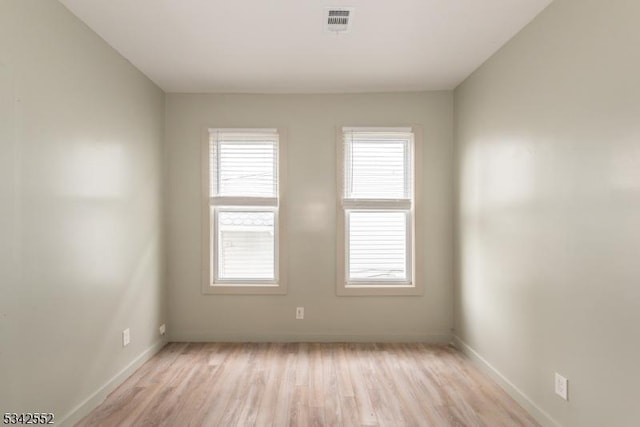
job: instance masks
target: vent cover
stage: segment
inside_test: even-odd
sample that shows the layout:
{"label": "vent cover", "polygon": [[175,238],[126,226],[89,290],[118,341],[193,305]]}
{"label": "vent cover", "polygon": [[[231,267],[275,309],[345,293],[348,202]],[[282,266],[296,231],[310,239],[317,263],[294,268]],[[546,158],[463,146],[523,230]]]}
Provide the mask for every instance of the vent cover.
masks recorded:
{"label": "vent cover", "polygon": [[354,8],[346,7],[332,7],[330,8],[326,8],[325,19],[326,30],[329,32],[341,33],[348,32],[351,28],[353,17]]}

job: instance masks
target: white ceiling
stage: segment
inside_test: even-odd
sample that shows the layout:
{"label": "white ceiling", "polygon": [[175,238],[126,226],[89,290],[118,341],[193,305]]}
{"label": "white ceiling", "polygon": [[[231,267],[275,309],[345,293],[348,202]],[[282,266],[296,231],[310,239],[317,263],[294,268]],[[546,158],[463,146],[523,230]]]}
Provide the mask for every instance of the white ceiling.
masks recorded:
{"label": "white ceiling", "polygon": [[[399,91],[450,89],[455,87],[538,14],[552,0],[192,0],[59,0],[69,9],[132,63],[167,92],[235,92],[282,93]],[[355,6],[352,32],[338,35],[324,30],[324,9],[330,6]]]}

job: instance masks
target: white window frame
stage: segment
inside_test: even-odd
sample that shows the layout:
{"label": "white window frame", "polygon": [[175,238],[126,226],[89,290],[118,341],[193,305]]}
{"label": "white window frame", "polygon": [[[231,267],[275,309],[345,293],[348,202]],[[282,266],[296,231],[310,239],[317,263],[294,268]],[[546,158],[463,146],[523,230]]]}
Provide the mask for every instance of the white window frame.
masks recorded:
{"label": "white window frame", "polygon": [[[403,296],[423,294],[423,218],[421,193],[422,189],[422,129],[418,126],[404,126],[400,127],[339,127],[336,133],[337,151],[337,192],[338,196],[336,216],[337,227],[336,274],[336,293],[340,296]],[[410,200],[402,199],[346,199],[345,194],[345,136],[349,131],[376,132],[409,132],[414,135],[409,145],[411,179]],[[407,258],[406,262],[407,280],[348,280],[349,257],[348,226],[348,213],[367,211],[408,211],[407,220],[407,238],[406,242]]]}
{"label": "white window frame", "polygon": [[[284,225],[285,209],[284,199],[286,178],[286,131],[282,128],[244,128],[210,127],[203,130],[202,145],[202,163],[201,167],[202,187],[202,290],[203,294],[244,294],[283,295],[287,293],[287,242]],[[211,133],[216,131],[225,132],[274,132],[278,135],[277,162],[277,197],[242,197],[210,196],[210,146],[212,142]],[[218,211],[274,211],[274,280],[236,279],[217,279],[217,261],[218,234],[216,228]]]}

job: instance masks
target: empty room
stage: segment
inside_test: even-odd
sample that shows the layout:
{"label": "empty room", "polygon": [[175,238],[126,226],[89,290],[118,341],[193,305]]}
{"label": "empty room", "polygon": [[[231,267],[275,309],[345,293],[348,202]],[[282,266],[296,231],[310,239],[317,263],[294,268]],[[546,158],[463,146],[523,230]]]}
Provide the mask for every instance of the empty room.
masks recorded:
{"label": "empty room", "polygon": [[0,414],[2,425],[119,426],[506,426],[634,427],[640,422],[640,0],[0,0]]}

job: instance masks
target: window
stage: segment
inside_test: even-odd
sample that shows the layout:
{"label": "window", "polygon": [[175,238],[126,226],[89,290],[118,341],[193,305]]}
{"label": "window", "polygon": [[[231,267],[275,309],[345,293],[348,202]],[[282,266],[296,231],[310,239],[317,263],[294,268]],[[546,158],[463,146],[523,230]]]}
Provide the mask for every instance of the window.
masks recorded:
{"label": "window", "polygon": [[282,200],[282,177],[284,173],[284,166],[281,160],[283,145],[281,136],[277,129],[210,129],[203,154],[205,164],[204,243],[204,261],[205,269],[203,289],[205,293],[245,293],[280,294],[286,293],[284,259]]}
{"label": "window", "polygon": [[338,263],[337,291],[339,295],[409,295],[421,293],[418,278],[421,267],[416,265],[416,252],[420,252],[420,242],[416,242],[416,227],[417,207],[415,195],[416,179],[416,160],[422,157],[417,152],[416,134],[412,128],[343,128],[338,142],[340,197],[338,208]]}

